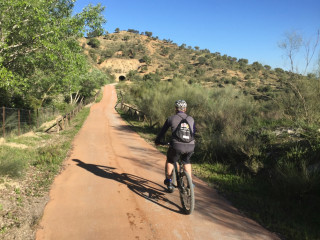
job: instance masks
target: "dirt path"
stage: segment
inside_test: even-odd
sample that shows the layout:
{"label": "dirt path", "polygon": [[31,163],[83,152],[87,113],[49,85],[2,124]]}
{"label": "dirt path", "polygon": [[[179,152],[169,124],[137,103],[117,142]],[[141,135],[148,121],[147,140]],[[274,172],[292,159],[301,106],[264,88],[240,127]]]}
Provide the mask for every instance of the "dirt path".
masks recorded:
{"label": "dirt path", "polygon": [[82,129],[74,140],[72,154],[66,162],[66,168],[55,180],[50,193],[50,200],[46,207],[35,239],[50,239],[54,240],[73,239],[114,239],[121,240],[133,239],[138,240],[153,239],[218,239],[278,239],[275,235],[271,234],[253,221],[244,217],[233,207],[203,182],[195,178],[196,209],[191,216],[182,215],[180,207],[180,203],[177,190],[172,194],[166,193],[163,184],[163,172],[165,156],[157,151],[154,147],[147,143],[128,127],[115,111],[116,95],[114,86],[109,85],[104,88],[104,96],[101,102],[92,106],[90,114]]}

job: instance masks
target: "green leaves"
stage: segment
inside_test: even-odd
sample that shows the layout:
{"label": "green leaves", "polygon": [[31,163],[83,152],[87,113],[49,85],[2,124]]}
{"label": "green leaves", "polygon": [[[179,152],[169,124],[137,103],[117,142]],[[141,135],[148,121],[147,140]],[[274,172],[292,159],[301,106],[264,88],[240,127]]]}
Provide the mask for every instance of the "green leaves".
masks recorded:
{"label": "green leaves", "polygon": [[80,22],[84,23],[85,28],[84,32],[88,37],[92,37],[101,36],[104,34],[104,30],[102,26],[102,25],[106,23],[106,19],[103,17],[102,12],[104,11],[105,7],[101,6],[100,2],[97,6],[93,6],[90,4],[86,7],[85,7],[81,13],[76,15],[76,17]]}
{"label": "green leaves", "polygon": [[85,74],[88,70],[86,59],[77,40],[79,37],[83,37],[85,33],[100,36],[104,31],[102,26],[106,21],[102,14],[104,8],[99,4],[96,6],[89,5],[79,14],[72,16],[72,12],[74,5],[74,0],[8,0],[0,2],[0,91],[7,93],[2,95],[12,97],[14,93],[25,99],[37,98],[43,103],[45,99],[58,93],[70,93],[70,91],[77,91],[81,88],[78,79],[80,75]]}

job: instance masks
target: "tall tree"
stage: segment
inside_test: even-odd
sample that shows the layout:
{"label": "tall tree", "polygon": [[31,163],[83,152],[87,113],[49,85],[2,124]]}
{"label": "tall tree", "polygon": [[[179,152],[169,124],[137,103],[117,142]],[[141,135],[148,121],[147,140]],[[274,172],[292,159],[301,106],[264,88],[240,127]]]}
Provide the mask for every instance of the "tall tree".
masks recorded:
{"label": "tall tree", "polygon": [[[95,7],[90,5],[82,12],[72,17],[73,4],[74,0],[8,0],[4,1],[0,1],[0,90],[9,93],[2,96],[10,96],[17,95],[24,101],[36,102],[41,105],[50,94],[61,93],[67,89],[72,92],[78,89],[70,86],[76,84],[76,76],[87,72],[86,61],[78,42],[77,39],[89,33],[99,35],[102,31],[102,24],[106,22],[101,14],[104,8],[99,5]],[[5,100],[0,97],[0,104]]]}
{"label": "tall tree", "polygon": [[103,17],[102,13],[105,9],[106,8],[99,3],[97,6],[93,6],[90,4],[86,7],[84,8],[83,12],[82,12],[75,17],[79,17],[79,19],[83,20],[86,27],[85,30],[85,34],[89,37],[95,37],[104,35],[105,31],[102,25],[106,23],[106,19]]}

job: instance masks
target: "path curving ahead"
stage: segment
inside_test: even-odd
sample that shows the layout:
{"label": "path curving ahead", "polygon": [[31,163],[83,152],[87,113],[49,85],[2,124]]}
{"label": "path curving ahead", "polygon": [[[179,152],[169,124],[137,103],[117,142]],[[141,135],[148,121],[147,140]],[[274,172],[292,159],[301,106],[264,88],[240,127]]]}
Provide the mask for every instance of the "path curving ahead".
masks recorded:
{"label": "path curving ahead", "polygon": [[83,239],[98,240],[113,239],[117,240],[174,239],[220,240],[225,239],[280,239],[275,235],[269,232],[253,221],[243,216],[214,190],[209,187],[202,181],[194,177],[195,186],[196,204],[195,210],[192,215],[187,216],[181,213],[178,190],[172,194],[166,193],[163,183],[165,155],[158,152],[156,148],[144,141],[139,135],[132,131],[114,110],[116,102],[116,93],[114,85],[107,85],[104,89],[104,95],[101,102],[93,105],[88,118],[74,140],[71,156],[66,160],[64,171],[55,179],[50,192],[50,200],[45,209],[44,214],[36,234],[36,239],[65,240],[79,240]]}

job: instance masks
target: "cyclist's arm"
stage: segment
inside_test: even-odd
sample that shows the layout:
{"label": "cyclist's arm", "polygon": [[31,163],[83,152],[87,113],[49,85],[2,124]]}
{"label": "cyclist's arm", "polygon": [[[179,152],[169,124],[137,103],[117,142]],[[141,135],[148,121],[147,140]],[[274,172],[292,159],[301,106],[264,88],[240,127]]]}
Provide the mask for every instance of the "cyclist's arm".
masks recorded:
{"label": "cyclist's arm", "polygon": [[170,126],[168,120],[169,119],[167,119],[160,131],[156,138],[155,143],[156,144],[161,144],[161,140],[164,138],[165,134],[169,128]]}

